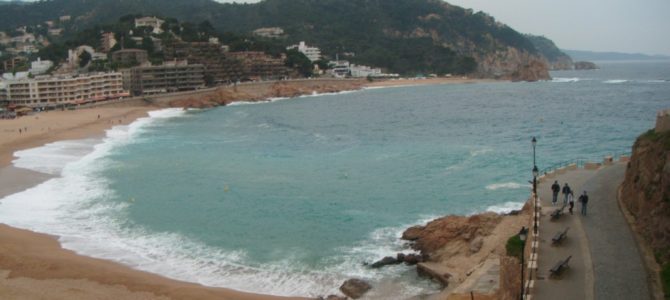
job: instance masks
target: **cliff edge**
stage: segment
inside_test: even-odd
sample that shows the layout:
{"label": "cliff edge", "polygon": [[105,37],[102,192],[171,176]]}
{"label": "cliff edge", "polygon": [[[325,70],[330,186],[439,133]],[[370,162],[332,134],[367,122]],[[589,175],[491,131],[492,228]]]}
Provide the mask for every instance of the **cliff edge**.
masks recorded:
{"label": "cliff edge", "polygon": [[[630,213],[633,217],[633,224],[634,228],[649,246],[653,252],[658,263],[662,266],[670,267],[670,109],[659,112],[655,129],[652,129],[638,137],[633,147],[631,159],[627,169],[624,181],[621,187],[621,203]],[[670,291],[666,291],[666,297]]]}

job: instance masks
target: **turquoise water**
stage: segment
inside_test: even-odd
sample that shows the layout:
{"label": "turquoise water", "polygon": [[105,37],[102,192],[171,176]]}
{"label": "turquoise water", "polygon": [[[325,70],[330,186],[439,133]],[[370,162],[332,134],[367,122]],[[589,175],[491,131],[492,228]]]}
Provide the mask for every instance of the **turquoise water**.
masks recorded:
{"label": "turquoise water", "polygon": [[[86,141],[94,149],[91,155],[66,166],[61,177],[30,191],[4,198],[0,218],[8,223],[61,235],[62,244],[86,254],[112,259],[175,278],[250,291],[288,295],[320,295],[336,291],[342,280],[355,275],[392,287],[398,297],[435,291],[438,287],[416,277],[412,268],[400,266],[379,270],[366,269],[362,264],[409,248],[397,238],[405,227],[445,214],[468,214],[487,210],[504,211],[520,207],[528,195],[532,165],[531,136],[537,136],[537,164],[540,169],[574,158],[602,159],[603,155],[628,152],[636,137],[653,126],[657,110],[670,107],[670,63],[601,63],[602,70],[554,72],[554,81],[533,83],[490,83],[386,88],[299,98],[260,104],[243,104],[201,111],[168,110],[128,127],[116,128],[101,145]],[[31,209],[46,212],[42,221],[16,212],[22,208],[12,202],[48,194],[54,199],[48,210],[37,203]]]}

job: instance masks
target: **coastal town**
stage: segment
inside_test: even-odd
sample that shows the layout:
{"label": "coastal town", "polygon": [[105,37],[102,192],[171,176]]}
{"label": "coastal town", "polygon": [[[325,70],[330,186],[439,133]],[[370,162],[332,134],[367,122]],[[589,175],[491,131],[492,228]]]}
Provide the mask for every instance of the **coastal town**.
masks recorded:
{"label": "coastal town", "polygon": [[[216,32],[209,26],[200,26],[191,33],[198,38],[187,36],[188,25],[174,20],[166,20],[153,16],[144,16],[122,19],[130,29],[121,35],[111,31],[101,31],[95,34],[94,43],[74,45],[66,50],[67,57],[57,57],[60,61],[44,59],[40,55],[54,40],[58,40],[72,19],[66,15],[33,27],[23,26],[15,29],[12,33],[0,32],[0,118],[12,118],[37,111],[70,108],[82,105],[120,99],[196,90],[220,86],[235,85],[240,83],[284,80],[306,78],[358,78],[379,79],[398,78],[399,74],[386,74],[379,68],[356,64],[334,57],[324,56],[318,47],[310,46],[304,41],[286,46],[284,50],[272,53],[257,50],[233,51],[218,38]],[[285,36],[283,29],[278,27],[257,28],[251,34],[252,39],[265,40],[282,40]],[[356,56],[352,52],[343,55]]]}
{"label": "coastal town", "polygon": [[[632,13],[646,6],[626,7],[630,20],[581,26],[581,33],[550,18],[556,16],[578,25],[582,11],[515,6],[512,20],[542,17],[546,22],[508,26],[509,17],[457,0],[260,0],[256,1],[200,0],[0,0],[0,299],[44,299],[425,300],[457,300],[670,299],[670,48],[660,51],[638,45],[640,53],[618,53],[625,48],[604,46],[608,36],[596,28],[606,23],[617,37],[650,34],[651,29],[625,32],[619,24],[644,23]],[[602,37],[593,45],[582,40],[569,44],[554,28],[571,37]],[[605,16],[622,5],[599,0]],[[661,12],[670,5],[648,4],[646,9]]]}

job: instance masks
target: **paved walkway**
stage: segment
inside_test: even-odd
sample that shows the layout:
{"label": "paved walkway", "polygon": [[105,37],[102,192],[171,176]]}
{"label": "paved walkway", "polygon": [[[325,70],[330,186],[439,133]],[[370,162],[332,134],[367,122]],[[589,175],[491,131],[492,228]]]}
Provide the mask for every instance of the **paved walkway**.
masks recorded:
{"label": "paved walkway", "polygon": [[[542,210],[540,221],[538,257],[538,266],[535,287],[534,298],[544,300],[593,299],[593,278],[591,258],[588,248],[588,241],[582,228],[581,219],[579,215],[579,205],[575,206],[574,215],[569,215],[567,206],[562,216],[556,220],[551,220],[550,214],[556,209],[561,207],[563,202],[561,198],[562,194],[559,194],[559,200],[556,206],[552,206],[551,201],[552,197],[550,187],[554,180],[558,180],[561,188],[566,181],[575,191],[580,191],[585,182],[594,175],[596,171],[579,169],[558,175],[552,178],[547,178],[538,185],[538,194],[541,200]],[[550,278],[549,270],[560,260],[572,256],[568,268],[560,277]],[[552,245],[552,239],[557,232],[562,231],[569,227],[567,237],[561,244],[556,246]]]}
{"label": "paved walkway", "polygon": [[[629,227],[619,209],[617,201],[617,190],[624,177],[625,164],[616,164],[596,171],[582,170],[569,171],[544,180],[538,187],[538,193],[542,200],[542,212],[539,248],[538,273],[534,298],[543,300],[548,299],[602,299],[606,300],[623,299],[650,299],[646,272],[638,249]],[[567,214],[555,221],[551,221],[549,214],[556,208],[551,206],[551,196],[550,185],[556,180],[562,185],[566,182],[572,187],[576,198],[585,189],[589,195],[588,216],[580,216],[581,205],[576,201],[574,215]],[[560,278],[549,278],[549,269],[560,259],[569,255],[573,255],[569,268]],[[559,246],[551,246],[551,239],[555,233],[569,226],[568,238]]]}
{"label": "paved walkway", "polygon": [[617,198],[618,188],[624,179],[626,164],[618,164],[604,169],[586,182],[585,189],[591,193],[587,216],[581,220],[589,241],[595,277],[595,299],[651,299],[646,270],[636,243],[629,226],[619,208]]}

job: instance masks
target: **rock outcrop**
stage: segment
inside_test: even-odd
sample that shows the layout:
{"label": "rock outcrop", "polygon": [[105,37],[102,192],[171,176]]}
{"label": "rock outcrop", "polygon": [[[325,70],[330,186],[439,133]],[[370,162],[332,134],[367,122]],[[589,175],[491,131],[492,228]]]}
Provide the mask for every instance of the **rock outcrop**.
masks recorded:
{"label": "rock outcrop", "polygon": [[[379,268],[388,265],[398,264],[402,262],[403,261],[396,258],[388,256],[387,256],[378,261],[371,264],[370,267],[373,268]],[[403,258],[404,260],[404,255]]]}
{"label": "rock outcrop", "polygon": [[499,50],[483,56],[475,57],[478,62],[478,75],[482,77],[490,77],[515,81],[531,81],[546,80],[550,79],[549,70],[546,60],[539,56],[510,47],[503,50]]}
{"label": "rock outcrop", "polygon": [[586,61],[579,61],[574,63],[574,69],[577,70],[589,70],[598,69],[597,65],[595,63]]}
{"label": "rock outcrop", "polygon": [[344,282],[340,288],[340,289],[345,295],[354,299],[358,299],[359,298],[372,288],[370,284],[363,280],[359,279],[349,279]]}
{"label": "rock outcrop", "polygon": [[[660,264],[670,263],[670,130],[659,131],[652,129],[638,138],[634,144],[632,154],[621,189],[621,199],[622,203],[634,217],[634,226],[651,248]],[[661,118],[670,118],[670,116],[660,114],[657,123],[665,121]]]}
{"label": "rock outcrop", "polygon": [[485,213],[468,217],[452,215],[433,220],[424,226],[415,226],[408,229],[402,234],[402,239],[413,241],[412,248],[430,256],[432,258],[437,254],[436,252],[449,244],[455,247],[465,249],[472,249],[477,248],[477,245],[473,246],[471,242],[476,243],[477,237],[486,236],[490,234],[496,226],[502,220],[502,216],[494,213]]}

